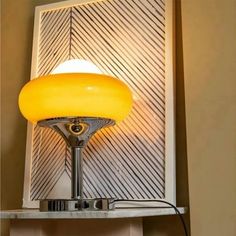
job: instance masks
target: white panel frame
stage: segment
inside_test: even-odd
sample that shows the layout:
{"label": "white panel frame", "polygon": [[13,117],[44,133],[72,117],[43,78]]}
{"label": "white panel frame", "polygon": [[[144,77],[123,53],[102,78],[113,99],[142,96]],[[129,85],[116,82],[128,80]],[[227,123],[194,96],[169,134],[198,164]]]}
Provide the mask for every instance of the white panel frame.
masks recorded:
{"label": "white panel frame", "polygon": [[[165,76],[166,80],[165,87],[166,85],[165,104],[166,104],[165,111],[165,155],[166,159],[165,174],[165,198],[160,200],[168,201],[175,205],[176,205],[176,170],[175,127],[175,58],[174,29],[175,22],[174,21],[174,0],[165,0],[165,18],[166,22],[165,27]],[[56,3],[35,7],[34,27],[32,55],[31,74],[31,80],[37,77],[38,57],[39,42],[40,24],[41,14],[46,11],[81,5],[82,4],[102,1],[104,0],[69,0]],[[23,195],[23,208],[38,208],[38,202],[30,200],[31,173],[33,134],[33,126],[35,126],[28,121],[27,130],[26,155],[25,162],[24,188]],[[136,204],[132,203],[133,204],[125,204],[125,206],[143,206],[143,203]],[[145,203],[145,206],[154,205],[149,203]],[[163,204],[157,203],[156,205],[161,205]]]}

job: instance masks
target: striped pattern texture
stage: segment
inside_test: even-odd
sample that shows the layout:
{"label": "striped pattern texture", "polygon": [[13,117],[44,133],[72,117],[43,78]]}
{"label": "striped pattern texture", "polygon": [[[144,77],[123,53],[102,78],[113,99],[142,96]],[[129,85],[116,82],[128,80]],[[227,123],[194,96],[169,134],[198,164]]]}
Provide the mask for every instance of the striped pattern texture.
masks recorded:
{"label": "striped pattern texture", "polygon": [[[42,75],[50,73],[56,66],[66,60],[76,58],[88,60],[97,65],[102,72],[118,77],[125,82],[133,92],[134,102],[131,114],[122,122],[112,127],[101,130],[92,138],[84,152],[84,194],[86,198],[97,197],[110,197],[136,199],[148,199],[165,198],[165,5],[164,0],[105,0],[57,10],[43,12],[41,16],[38,65],[37,74]],[[54,187],[65,172],[70,178],[71,165],[70,152],[59,135],[49,129],[34,127],[30,195],[32,201],[49,196],[60,197],[53,193]]]}

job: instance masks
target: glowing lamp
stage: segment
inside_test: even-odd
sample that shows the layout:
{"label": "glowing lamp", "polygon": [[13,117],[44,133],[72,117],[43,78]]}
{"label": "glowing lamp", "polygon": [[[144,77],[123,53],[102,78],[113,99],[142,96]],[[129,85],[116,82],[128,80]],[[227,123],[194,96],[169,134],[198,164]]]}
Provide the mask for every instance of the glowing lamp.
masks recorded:
{"label": "glowing lamp", "polygon": [[121,121],[126,117],[130,110],[132,102],[131,94],[129,88],[121,81],[116,78],[102,74],[96,66],[89,62],[78,60],[73,60],[67,61],[60,65],[49,75],[39,77],[27,83],[23,88],[19,96],[19,106],[22,113],[26,119],[34,123],[46,119],[62,117],[85,117],[108,118],[117,121]]}
{"label": "glowing lamp", "polygon": [[85,209],[97,210],[100,209],[109,209],[109,203],[111,199],[83,199],[82,166],[82,153],[83,149],[92,135],[101,128],[113,125],[117,122],[123,120],[128,114],[132,105],[132,96],[128,87],[121,81],[111,76],[102,74],[100,70],[93,64],[84,60],[73,59],[65,62],[60,65],[49,75],[39,77],[28,82],[22,89],[19,96],[19,106],[22,113],[26,119],[43,127],[50,127],[61,135],[71,149],[72,159],[72,188],[71,199],[52,199],[54,200],[45,199],[40,201],[40,210],[45,211],[69,211]]}

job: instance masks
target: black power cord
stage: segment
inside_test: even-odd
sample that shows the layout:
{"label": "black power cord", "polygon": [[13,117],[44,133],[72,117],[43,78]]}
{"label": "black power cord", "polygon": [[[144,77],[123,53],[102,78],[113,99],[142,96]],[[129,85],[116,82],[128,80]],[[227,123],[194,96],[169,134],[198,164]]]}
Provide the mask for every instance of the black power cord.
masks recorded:
{"label": "black power cord", "polygon": [[[114,203],[123,202],[137,202],[135,203],[144,202],[157,202],[166,204],[170,206],[175,210],[176,214],[177,215],[178,215],[183,227],[185,234],[185,236],[188,236],[188,233],[186,224],[182,215],[176,206],[175,206],[169,202],[162,200],[138,200],[122,199],[116,199],[112,202]],[[160,207],[156,207],[154,208],[158,208]]]}

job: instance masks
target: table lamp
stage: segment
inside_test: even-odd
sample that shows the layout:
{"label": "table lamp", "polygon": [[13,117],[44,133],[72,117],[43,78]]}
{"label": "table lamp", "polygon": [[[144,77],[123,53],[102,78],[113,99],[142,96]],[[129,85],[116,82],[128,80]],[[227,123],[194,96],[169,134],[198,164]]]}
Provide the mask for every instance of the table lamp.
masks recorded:
{"label": "table lamp", "polygon": [[120,80],[111,76],[103,74],[93,63],[84,60],[74,59],[60,64],[51,74],[33,79],[24,86],[21,91],[19,97],[19,108],[24,117],[31,122],[42,127],[48,127],[60,134],[71,149],[72,160],[71,187],[71,199],[40,199],[40,211],[72,211],[89,209],[90,210],[107,210],[112,208],[112,199],[105,198],[93,199],[84,199],[83,194],[83,163],[82,152],[90,138],[100,129],[110,126],[124,119],[128,114],[132,105],[132,97],[130,89]]}

